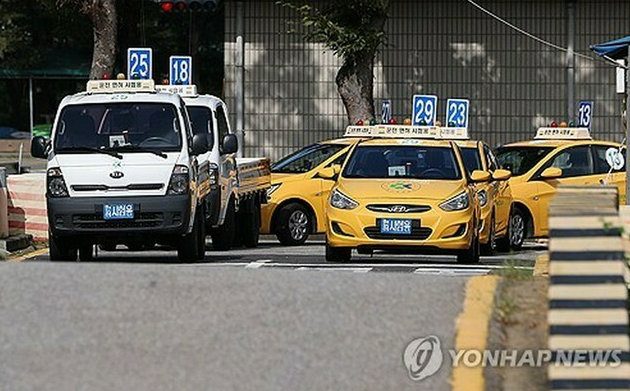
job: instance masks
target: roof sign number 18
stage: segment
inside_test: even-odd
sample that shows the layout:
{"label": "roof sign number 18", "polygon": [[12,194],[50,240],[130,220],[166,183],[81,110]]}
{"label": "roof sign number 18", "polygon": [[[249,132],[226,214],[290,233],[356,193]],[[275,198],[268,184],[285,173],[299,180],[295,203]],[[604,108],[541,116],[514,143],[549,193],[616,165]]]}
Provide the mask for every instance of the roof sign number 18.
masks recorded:
{"label": "roof sign number 18", "polygon": [[592,121],[593,109],[593,101],[581,101],[579,105],[578,112],[578,126],[588,128],[590,129]]}
{"label": "roof sign number 18", "polygon": [[412,124],[415,126],[434,126],[437,114],[437,96],[431,95],[414,95],[413,100],[413,117]]}
{"label": "roof sign number 18", "polygon": [[188,56],[170,56],[170,85],[192,85],[192,57]]}
{"label": "roof sign number 18", "polygon": [[152,48],[128,48],[127,68],[128,78],[131,79],[152,79]]}

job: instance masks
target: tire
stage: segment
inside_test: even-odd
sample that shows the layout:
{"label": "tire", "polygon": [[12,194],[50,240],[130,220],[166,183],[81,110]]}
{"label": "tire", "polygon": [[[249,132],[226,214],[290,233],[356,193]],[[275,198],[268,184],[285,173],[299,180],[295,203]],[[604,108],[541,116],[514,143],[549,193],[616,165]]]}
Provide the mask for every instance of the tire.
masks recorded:
{"label": "tire", "polygon": [[481,255],[487,256],[491,256],[495,254],[497,246],[496,229],[495,222],[495,218],[494,213],[491,218],[490,225],[490,229],[488,241],[487,243],[481,246]]}
{"label": "tire", "polygon": [[278,215],[276,219],[276,235],[281,244],[288,246],[302,245],[307,240],[310,233],[311,233],[312,221],[311,215],[303,205],[296,203],[291,203],[283,207],[278,211]]}
{"label": "tire", "polygon": [[91,244],[87,244],[89,245],[81,245],[78,250],[79,256],[79,260],[83,262],[91,262],[93,259],[94,250],[94,246]]}
{"label": "tire", "polygon": [[523,212],[519,209],[514,209],[510,217],[509,225],[508,230],[508,235],[510,248],[515,251],[519,251],[522,247],[527,234],[526,221]]}
{"label": "tire", "polygon": [[195,214],[195,218],[192,231],[181,238],[178,243],[177,248],[178,259],[183,262],[189,262],[198,260],[199,254],[199,239],[200,233],[199,220],[199,213]]}
{"label": "tire", "polygon": [[232,197],[228,204],[224,224],[218,228],[214,229],[212,233],[212,245],[214,250],[225,251],[230,250],[231,247],[234,240],[236,223],[236,216],[234,200]]}
{"label": "tire", "polygon": [[254,248],[258,247],[259,238],[260,234],[260,209],[259,204],[255,203],[253,212],[244,214],[241,224],[241,230],[243,241],[244,246],[248,248]]}
{"label": "tire", "polygon": [[65,240],[61,238],[56,237],[49,231],[49,255],[50,261],[77,261],[77,250],[72,248],[71,248],[69,244],[70,240]]}
{"label": "tire", "polygon": [[204,219],[205,214],[201,211],[202,212],[197,214],[198,221],[197,224],[198,228],[197,237],[197,255],[196,259],[200,261],[205,259],[206,243],[206,227]]}
{"label": "tire", "polygon": [[327,262],[349,262],[351,259],[351,253],[352,249],[345,247],[333,247],[326,243],[325,252],[325,257]]}
{"label": "tire", "polygon": [[457,254],[457,263],[464,264],[475,264],[479,262],[480,251],[480,247],[478,231],[478,227],[475,225],[474,231],[474,235],[470,246],[468,249],[464,250]]}

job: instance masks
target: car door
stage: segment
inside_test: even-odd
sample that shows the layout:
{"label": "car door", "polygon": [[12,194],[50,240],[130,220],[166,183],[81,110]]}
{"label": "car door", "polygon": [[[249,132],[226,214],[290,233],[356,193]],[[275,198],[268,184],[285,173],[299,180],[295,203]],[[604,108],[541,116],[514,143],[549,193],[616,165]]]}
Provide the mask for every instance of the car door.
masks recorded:
{"label": "car door", "polygon": [[620,204],[625,204],[626,194],[626,177],[625,158],[626,152],[625,148],[618,147],[604,144],[593,144],[592,149],[595,166],[595,172],[603,177],[599,181],[604,185],[612,185],[617,187],[618,191]]}
{"label": "car door", "polygon": [[[512,199],[511,190],[509,186],[509,181],[497,181],[493,180],[491,183],[494,189],[495,220],[496,228],[496,232],[504,232],[507,228],[509,220]],[[486,144],[482,142],[482,146],[488,170],[491,174],[500,167],[496,158],[490,147]]]}
{"label": "car door", "polygon": [[[546,164],[542,166],[532,178],[538,185],[538,201],[540,217],[539,225],[545,236],[548,232],[548,209],[550,201],[555,194],[559,185],[590,185],[599,183],[598,179],[603,176],[595,174],[593,164],[592,156],[589,145],[580,145],[560,150]],[[540,175],[547,167],[556,167],[562,169],[562,174],[561,178],[544,180]]]}

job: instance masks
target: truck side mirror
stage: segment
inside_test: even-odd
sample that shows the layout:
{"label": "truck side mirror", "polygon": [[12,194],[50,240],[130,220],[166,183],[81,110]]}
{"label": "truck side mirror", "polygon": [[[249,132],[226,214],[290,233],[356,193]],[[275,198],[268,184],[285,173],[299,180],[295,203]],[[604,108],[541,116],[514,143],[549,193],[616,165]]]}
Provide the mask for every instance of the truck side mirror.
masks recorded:
{"label": "truck side mirror", "polygon": [[211,151],[214,147],[214,135],[210,133],[207,133],[206,135],[207,141],[207,145],[208,151]]}
{"label": "truck side mirror", "polygon": [[45,138],[40,136],[37,136],[32,139],[31,144],[31,155],[36,158],[46,159],[47,157],[48,142]]}
{"label": "truck side mirror", "polygon": [[235,135],[233,134],[229,134],[224,137],[222,145],[222,153],[225,154],[232,154],[237,152],[238,148],[238,141]]}
{"label": "truck side mirror", "polygon": [[193,136],[191,150],[191,154],[194,156],[200,155],[206,153],[208,150],[208,138],[203,134],[197,134]]}

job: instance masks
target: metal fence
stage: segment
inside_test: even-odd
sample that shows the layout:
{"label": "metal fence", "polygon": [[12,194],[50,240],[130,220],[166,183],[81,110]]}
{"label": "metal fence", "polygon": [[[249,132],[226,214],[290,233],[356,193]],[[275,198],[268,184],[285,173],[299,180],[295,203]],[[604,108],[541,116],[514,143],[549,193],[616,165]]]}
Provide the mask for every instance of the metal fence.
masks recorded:
{"label": "metal fence", "polygon": [[[566,54],[528,38],[477,9],[465,0],[419,1],[391,0],[390,16],[386,26],[388,42],[379,54],[375,75],[375,107],[380,110],[380,99],[391,99],[393,115],[400,120],[411,115],[411,97],[419,92],[439,96],[438,117],[444,121],[446,100],[450,97],[468,98],[471,102],[470,123],[471,134],[494,145],[532,137],[536,127],[554,121],[567,120],[568,64]],[[243,1],[245,55],[245,138],[247,155],[266,155],[274,160],[297,148],[318,140],[339,136],[347,124],[347,118],[334,81],[340,61],[319,44],[305,43],[299,34],[287,34],[291,21],[299,22],[295,14],[271,1]],[[575,84],[574,101],[591,100],[595,102],[593,133],[598,138],[621,141],[623,132],[620,119],[621,101],[614,88],[615,69],[590,55],[589,45],[625,35],[630,12],[630,4],[622,0],[574,1],[575,51],[593,58],[575,57]],[[559,0],[541,1],[477,0],[480,5],[517,26],[543,39],[564,47],[569,43],[569,1]],[[229,106],[234,109],[235,83],[236,1],[226,2],[225,62],[226,98]]]}

